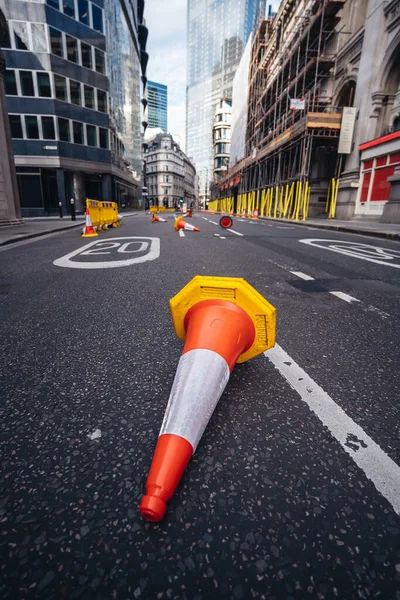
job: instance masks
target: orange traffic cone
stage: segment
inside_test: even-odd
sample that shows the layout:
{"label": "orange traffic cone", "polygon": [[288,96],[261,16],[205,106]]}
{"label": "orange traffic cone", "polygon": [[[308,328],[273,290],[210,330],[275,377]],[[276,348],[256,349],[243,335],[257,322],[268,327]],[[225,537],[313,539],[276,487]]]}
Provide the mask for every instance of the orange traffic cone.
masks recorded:
{"label": "orange traffic cone", "polygon": [[253,218],[256,219],[258,219],[259,218],[258,213],[259,212],[257,208],[256,210],[255,208]]}
{"label": "orange traffic cone", "polygon": [[185,222],[183,218],[184,217],[178,217],[175,221],[174,227],[176,231],[183,230],[187,230],[199,232],[201,230],[200,229],[192,225]]}
{"label": "orange traffic cone", "polygon": [[161,217],[157,217],[159,216],[155,214],[153,214],[152,218],[152,222],[168,222],[168,220]]}
{"label": "orange traffic cone", "polygon": [[168,501],[172,496],[192,455],[195,451],[211,416],[225,388],[236,362],[243,362],[271,348],[275,343],[275,309],[243,279],[197,276],[178,295],[171,299],[170,306],[176,333],[185,343],[173,384],[146,485],[146,494],[140,502],[140,512],[145,519],[155,522],[162,519],[166,511]]}
{"label": "orange traffic cone", "polygon": [[86,207],[85,216],[86,220],[85,222],[85,226],[82,235],[82,237],[94,237],[98,236],[98,234],[93,227],[90,215],[89,209],[90,208]]}

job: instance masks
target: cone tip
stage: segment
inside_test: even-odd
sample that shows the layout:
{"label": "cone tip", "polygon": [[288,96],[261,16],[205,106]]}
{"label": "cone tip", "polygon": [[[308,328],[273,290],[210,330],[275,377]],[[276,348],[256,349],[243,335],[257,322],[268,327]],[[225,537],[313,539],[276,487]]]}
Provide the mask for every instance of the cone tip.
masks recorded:
{"label": "cone tip", "polygon": [[142,499],[140,503],[139,509],[142,517],[149,521],[154,522],[161,521],[165,514],[167,507],[166,503],[162,499],[158,497],[149,495],[145,495]]}

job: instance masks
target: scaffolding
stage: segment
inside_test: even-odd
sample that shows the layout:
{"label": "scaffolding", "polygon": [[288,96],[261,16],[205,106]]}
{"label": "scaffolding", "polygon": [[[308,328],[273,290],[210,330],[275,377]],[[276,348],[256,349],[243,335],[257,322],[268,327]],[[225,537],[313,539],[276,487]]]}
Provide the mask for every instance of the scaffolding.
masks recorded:
{"label": "scaffolding", "polygon": [[[254,38],[249,73],[249,83],[248,122],[246,140],[246,158],[232,168],[218,190],[220,197],[232,196],[232,181],[240,179],[240,183],[236,190],[237,196],[255,192],[260,198],[257,208],[261,209],[261,197],[263,191],[278,188],[278,193],[277,214],[283,216],[286,190],[307,190],[302,205],[307,212],[312,184],[316,187],[317,203],[322,190],[327,193],[329,182],[336,180],[340,166],[337,157],[337,148],[341,125],[342,109],[333,105],[332,90],[332,78],[336,61],[334,49],[337,26],[340,20],[339,12],[347,0],[283,0],[275,19],[261,21]],[[292,216],[296,206],[294,201],[291,212],[288,216]],[[332,214],[330,201],[327,213]]]}

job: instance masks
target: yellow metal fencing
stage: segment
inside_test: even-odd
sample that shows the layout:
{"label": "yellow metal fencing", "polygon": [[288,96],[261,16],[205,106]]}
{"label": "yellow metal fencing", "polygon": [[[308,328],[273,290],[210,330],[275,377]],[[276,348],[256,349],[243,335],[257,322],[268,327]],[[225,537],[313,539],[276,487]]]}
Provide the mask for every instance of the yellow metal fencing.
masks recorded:
{"label": "yellow metal fencing", "polygon": [[118,212],[118,205],[114,202],[102,202],[90,199],[86,199],[86,206],[89,210],[90,215],[93,227],[97,228],[98,231],[106,230],[110,227],[118,227],[120,224]]}
{"label": "yellow metal fencing", "polygon": [[[150,213],[166,212],[167,210],[165,206],[151,206],[149,210]],[[168,209],[171,210],[175,210],[173,209]]]}

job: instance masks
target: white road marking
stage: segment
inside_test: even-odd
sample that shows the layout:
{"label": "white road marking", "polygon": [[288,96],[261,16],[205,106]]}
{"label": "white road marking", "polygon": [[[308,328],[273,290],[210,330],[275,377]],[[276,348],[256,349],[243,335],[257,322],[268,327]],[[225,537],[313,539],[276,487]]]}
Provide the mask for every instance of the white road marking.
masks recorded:
{"label": "white road marking", "polygon": [[290,271],[292,274],[306,281],[310,281],[315,279],[314,278],[307,275],[301,272],[294,271]]}
{"label": "white road marking", "polygon": [[183,230],[179,230],[179,236],[181,237],[185,237],[185,234]]}
{"label": "white road marking", "polygon": [[88,435],[88,436],[91,440],[95,440],[101,438],[101,431],[100,429],[96,429],[93,433]]}
{"label": "white road marking", "polygon": [[[400,250],[393,250],[356,242],[351,242],[336,240],[314,239],[312,238],[299,240],[299,242],[315,247],[325,249],[352,257],[375,263],[400,269]],[[396,264],[388,261],[397,261],[397,264]]]}
{"label": "white road marking", "polygon": [[334,296],[349,303],[354,302],[360,302],[360,300],[349,295],[345,293],[338,291],[330,291],[329,293]]}
{"label": "white road marking", "polygon": [[222,236],[220,236],[220,239],[226,239],[226,237]]}
{"label": "white road marking", "polygon": [[392,316],[390,314],[383,311],[371,305],[368,305],[368,307],[364,309],[366,313],[367,312],[373,312],[377,313],[380,316],[385,319]]}
{"label": "white road marking", "polygon": [[276,346],[264,354],[326,427],[381,494],[386,498],[396,512],[400,515],[400,468],[344,411],[280,346]]}
{"label": "white road marking", "polygon": [[[103,240],[96,240],[52,262],[55,266],[79,269],[102,269],[123,267],[154,260],[158,258],[160,254],[160,239],[153,237],[120,237],[116,238],[112,238],[107,241]],[[80,255],[111,255],[111,249],[118,248],[117,252],[122,252],[125,254],[132,254],[147,251],[144,255],[133,258],[126,258],[117,260],[90,262],[79,262],[71,259]],[[121,243],[120,240],[129,241],[128,243]],[[132,250],[127,250],[130,245]],[[134,247],[139,244],[139,248]]]}
{"label": "white road marking", "polygon": [[234,234],[241,236],[245,235],[241,233],[232,229],[228,229],[227,231]]}
{"label": "white road marking", "polygon": [[208,218],[204,217],[201,217],[205,220],[208,221]]}
{"label": "white road marking", "polygon": [[220,234],[216,233],[217,234],[213,234],[213,236],[218,237],[220,237]]}
{"label": "white road marking", "polygon": [[[328,291],[328,293],[336,297],[349,303],[353,302],[359,302],[361,301],[347,294],[340,291]],[[294,271],[290,271],[292,274],[306,281],[314,281],[316,280],[312,277],[307,275],[301,272]]]}
{"label": "white road marking", "polygon": [[219,226],[219,223],[217,223],[213,221],[209,220],[209,222],[215,225]]}

